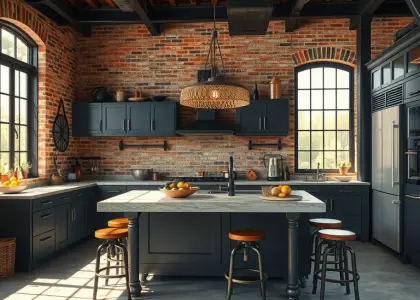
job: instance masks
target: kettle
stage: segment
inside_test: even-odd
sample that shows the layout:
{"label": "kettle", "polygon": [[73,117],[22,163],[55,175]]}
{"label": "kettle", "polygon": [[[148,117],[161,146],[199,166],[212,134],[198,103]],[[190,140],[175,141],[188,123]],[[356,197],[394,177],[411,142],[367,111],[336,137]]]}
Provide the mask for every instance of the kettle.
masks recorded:
{"label": "kettle", "polygon": [[268,173],[267,178],[267,180],[272,181],[277,181],[284,180],[283,158],[280,154],[278,157],[268,157],[268,164],[266,163],[267,158],[264,158],[264,163]]}
{"label": "kettle", "polygon": [[109,101],[109,97],[110,98],[106,88],[104,87],[97,87],[93,89],[91,93],[92,99],[92,101],[99,102],[105,102]]}

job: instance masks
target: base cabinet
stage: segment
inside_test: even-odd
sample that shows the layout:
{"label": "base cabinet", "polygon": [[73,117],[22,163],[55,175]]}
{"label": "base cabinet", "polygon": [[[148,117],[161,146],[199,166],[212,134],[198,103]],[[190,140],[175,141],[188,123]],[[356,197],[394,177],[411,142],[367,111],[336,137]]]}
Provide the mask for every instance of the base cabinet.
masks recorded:
{"label": "base cabinet", "polygon": [[413,265],[420,267],[420,240],[419,236],[418,231],[420,227],[420,200],[405,198],[405,207],[404,212],[405,216],[404,221],[404,247],[405,255],[409,257]]}
{"label": "base cabinet", "polygon": [[68,246],[71,242],[70,229],[72,220],[71,219],[71,204],[70,203],[62,205],[55,208],[56,220],[55,218],[56,238],[56,250],[62,249]]}

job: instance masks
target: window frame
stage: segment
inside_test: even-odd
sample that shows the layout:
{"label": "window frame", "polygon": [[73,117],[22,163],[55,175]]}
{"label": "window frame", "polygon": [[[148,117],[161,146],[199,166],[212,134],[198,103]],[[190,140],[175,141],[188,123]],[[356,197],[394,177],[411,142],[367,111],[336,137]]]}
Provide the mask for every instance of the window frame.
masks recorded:
{"label": "window frame", "polygon": [[[333,62],[312,62],[310,63],[295,67],[294,72],[295,97],[294,110],[295,117],[294,124],[294,169],[295,173],[312,173],[316,172],[316,169],[299,169],[298,166],[298,116],[298,73],[310,69],[323,67],[322,68],[328,67],[338,69],[349,72],[349,145],[349,160],[351,164],[351,168],[349,168],[349,172],[354,172],[355,150],[355,146],[354,133],[355,135],[354,120],[354,68],[346,64]],[[338,168],[328,169],[320,168],[321,171],[325,173],[338,173]],[[334,130],[325,130],[324,125],[322,130],[315,130],[318,131],[333,131],[338,132],[337,128]],[[322,150],[318,150],[325,153],[325,143]],[[334,110],[335,112],[339,111],[336,106]],[[313,151],[311,144],[309,152]],[[325,111],[324,109],[315,111]],[[322,80],[324,84],[324,75]],[[313,111],[311,108],[307,111]],[[334,151],[337,153],[337,147]],[[335,89],[337,91],[337,83]],[[330,152],[334,150],[326,150]],[[311,87],[309,90],[312,91]],[[312,132],[311,128],[309,131]]]}
{"label": "window frame", "polygon": [[[10,68],[9,93],[10,100],[9,105],[9,125],[10,123],[9,135],[10,145],[9,168],[15,168],[14,164],[15,150],[15,110],[15,71],[21,71],[27,73],[28,78],[27,97],[28,104],[27,111],[27,160],[33,164],[28,177],[33,178],[38,176],[38,67],[38,48],[36,44],[31,38],[19,28],[12,24],[0,20],[0,31],[3,29],[14,35],[15,43],[15,58],[1,52],[2,43],[0,38],[0,64],[4,65]],[[16,58],[17,48],[17,37],[28,47],[28,63],[22,62]]]}

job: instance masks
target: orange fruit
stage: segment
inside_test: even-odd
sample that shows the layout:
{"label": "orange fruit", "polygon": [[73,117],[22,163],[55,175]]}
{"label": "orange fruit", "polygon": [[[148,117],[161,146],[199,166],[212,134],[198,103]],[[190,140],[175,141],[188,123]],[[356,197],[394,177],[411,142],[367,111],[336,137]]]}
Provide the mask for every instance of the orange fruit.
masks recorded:
{"label": "orange fruit", "polygon": [[287,195],[284,193],[280,193],[278,196],[281,198],[286,198]]}
{"label": "orange fruit", "polygon": [[189,189],[189,184],[188,183],[184,183],[183,186],[184,189]]}
{"label": "orange fruit", "polygon": [[9,187],[14,187],[18,186],[18,185],[17,181],[14,181],[10,183]]}
{"label": "orange fruit", "polygon": [[170,190],[171,189],[175,188],[175,184],[173,183],[172,182],[169,186]]}
{"label": "orange fruit", "polygon": [[281,192],[281,189],[279,187],[275,187],[271,189],[271,195],[276,196]]}
{"label": "orange fruit", "polygon": [[14,176],[12,177],[11,177],[9,181],[11,182],[19,180]]}
{"label": "orange fruit", "polygon": [[10,181],[6,181],[1,185],[4,187],[8,187],[10,185]]}
{"label": "orange fruit", "polygon": [[288,195],[290,194],[292,190],[291,190],[290,186],[284,185],[283,187],[282,185],[281,192],[283,193],[287,195]]}

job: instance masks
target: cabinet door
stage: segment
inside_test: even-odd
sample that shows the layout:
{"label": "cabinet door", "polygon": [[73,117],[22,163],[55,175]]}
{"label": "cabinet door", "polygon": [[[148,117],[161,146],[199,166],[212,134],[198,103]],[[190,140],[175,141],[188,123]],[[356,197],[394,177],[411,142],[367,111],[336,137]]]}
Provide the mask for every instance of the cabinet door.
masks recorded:
{"label": "cabinet door", "polygon": [[[382,191],[390,194],[399,195],[399,123],[399,107],[393,107],[382,111],[382,146],[379,152],[383,153],[382,163],[383,169],[383,182]],[[373,154],[377,156],[377,153]]]}
{"label": "cabinet door", "polygon": [[383,150],[382,152],[383,147],[382,142],[382,111],[372,113],[372,189],[377,190],[382,190],[383,175],[382,170],[382,156]]}
{"label": "cabinet door", "polygon": [[399,253],[400,249],[400,213],[399,196],[390,195],[384,193],[382,196],[382,238],[381,242],[395,251]]}
{"label": "cabinet door", "polygon": [[152,118],[151,125],[152,123],[151,131],[151,135],[156,136],[175,136],[176,122],[176,102],[161,102],[159,103],[153,103],[151,106],[151,114]]}
{"label": "cabinet door", "polygon": [[83,137],[98,136],[102,135],[102,129],[103,131],[102,122],[102,103],[73,103],[72,112],[72,119],[74,120],[72,124],[72,133],[74,137]]}
{"label": "cabinet door", "polygon": [[265,101],[260,100],[256,101],[252,101],[248,106],[237,109],[236,116],[236,131],[237,135],[257,135],[257,136],[262,134],[263,126],[263,118],[265,111]]}
{"label": "cabinet door", "polygon": [[287,136],[289,132],[289,103],[288,99],[282,99],[278,100],[272,100],[266,101],[265,114],[263,117],[263,132],[265,135],[282,136]]}
{"label": "cabinet door", "polygon": [[151,120],[151,103],[126,103],[127,111],[127,135],[132,136],[146,136],[150,135],[152,127]]}
{"label": "cabinet door", "polygon": [[103,103],[103,132],[105,136],[119,136],[126,135],[126,105],[123,103]]}
{"label": "cabinet door", "polygon": [[85,232],[86,224],[85,222],[86,218],[86,212],[85,214],[86,207],[85,202],[82,198],[81,200],[77,200],[72,203],[71,208],[72,208],[71,213],[71,217],[72,223],[71,228],[71,232],[70,234],[72,242],[75,242],[81,239],[85,236]]}
{"label": "cabinet door", "polygon": [[372,237],[378,241],[382,241],[382,197],[383,193],[374,190],[373,192],[372,190]]}
{"label": "cabinet door", "polygon": [[349,230],[355,232],[358,238],[360,238],[362,231],[362,217],[361,215],[362,209],[361,205],[362,197],[358,195],[345,195],[339,194],[335,195],[329,196],[326,203],[327,207],[326,217],[341,220],[344,228]]}
{"label": "cabinet door", "polygon": [[[98,201],[107,199],[121,194],[126,192],[127,190],[126,186],[100,186],[100,193],[98,199],[97,198]],[[124,213],[106,212],[97,212],[96,217],[96,229],[108,227],[107,222],[112,219],[124,217]]]}
{"label": "cabinet door", "polygon": [[405,211],[405,216],[404,225],[405,223],[404,232],[404,237],[405,253],[411,258],[414,265],[420,267],[420,239],[418,236],[418,231],[420,227],[420,217],[419,219],[420,211],[420,200],[417,200],[406,198],[404,203]]}
{"label": "cabinet door", "polygon": [[71,216],[71,204],[66,204],[55,207],[55,223],[56,245],[56,250],[59,250],[67,246],[71,243],[70,232],[70,228],[72,223]]}

